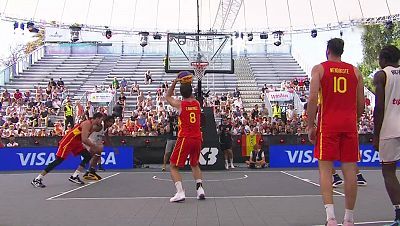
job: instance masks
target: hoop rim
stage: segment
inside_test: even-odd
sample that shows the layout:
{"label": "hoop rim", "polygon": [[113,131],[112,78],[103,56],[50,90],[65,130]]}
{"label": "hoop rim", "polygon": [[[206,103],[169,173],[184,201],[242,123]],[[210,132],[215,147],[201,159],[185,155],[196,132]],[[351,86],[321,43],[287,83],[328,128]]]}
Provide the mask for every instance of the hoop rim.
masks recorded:
{"label": "hoop rim", "polygon": [[193,61],[195,62],[191,62],[191,66],[195,68],[204,68],[208,66],[209,64],[209,62],[203,61],[198,62],[200,61]]}

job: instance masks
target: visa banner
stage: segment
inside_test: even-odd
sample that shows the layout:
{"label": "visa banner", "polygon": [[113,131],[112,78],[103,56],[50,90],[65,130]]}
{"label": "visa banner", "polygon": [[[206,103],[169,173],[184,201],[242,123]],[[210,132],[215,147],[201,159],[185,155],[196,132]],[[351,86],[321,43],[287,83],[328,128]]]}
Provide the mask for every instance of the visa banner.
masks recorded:
{"label": "visa banner", "polygon": [[[50,163],[55,160],[55,154],[57,150],[57,147],[26,147],[22,148],[17,147],[13,148],[0,148],[0,171],[29,170],[42,170]],[[134,154],[134,148],[131,146],[123,146],[119,147],[114,147],[119,153],[114,152],[113,148],[109,147],[105,147],[101,157],[101,161],[105,169],[129,169],[133,168],[134,164],[133,158]],[[56,169],[76,169],[82,160],[81,156],[73,156],[71,153],[64,162],[59,165]]]}
{"label": "visa banner", "polygon": [[[269,151],[270,168],[274,168],[307,167],[318,167],[318,161],[313,156],[313,152],[314,146],[310,145],[271,145]],[[380,166],[379,153],[375,151],[372,145],[360,145],[360,161],[357,166],[376,167]],[[340,165],[339,162],[335,162],[336,167]]]}

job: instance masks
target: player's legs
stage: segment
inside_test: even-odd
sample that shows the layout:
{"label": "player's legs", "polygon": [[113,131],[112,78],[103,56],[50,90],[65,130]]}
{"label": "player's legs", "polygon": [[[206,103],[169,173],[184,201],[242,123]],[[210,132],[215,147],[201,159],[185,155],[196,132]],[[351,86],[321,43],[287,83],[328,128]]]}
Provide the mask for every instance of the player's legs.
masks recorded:
{"label": "player's legs", "polygon": [[386,190],[395,209],[396,213],[396,215],[395,220],[399,220],[400,222],[400,186],[399,181],[396,175],[396,162],[392,162],[394,163],[386,163],[382,164],[382,173],[384,178]]}
{"label": "player's legs", "polygon": [[46,187],[43,183],[42,181],[45,175],[47,174],[64,161],[64,159],[57,156],[56,155],[56,159],[47,166],[31,183],[34,187],[38,187],[42,188]]}
{"label": "player's legs", "polygon": [[87,150],[83,150],[81,153],[81,155],[83,158],[83,159],[78,167],[74,173],[70,176],[69,181],[70,181],[77,184],[82,185],[85,183],[79,179],[81,178],[79,177],[80,173],[84,172],[87,164],[89,163],[92,157],[91,153]]}
{"label": "player's legs", "polygon": [[168,162],[169,158],[171,155],[172,150],[173,150],[176,143],[176,140],[172,140],[168,139],[166,144],[165,151],[163,158],[163,162],[162,171],[165,171],[166,167],[166,163]]}
{"label": "player's legs", "polygon": [[358,171],[357,163],[360,159],[359,147],[358,140],[358,136],[357,131],[353,133],[342,133],[340,137],[340,160],[342,164],[341,168],[343,173],[345,186],[344,185],[345,195],[345,210],[344,223],[352,225],[354,223],[353,210],[356,202],[357,194],[357,169]]}
{"label": "player's legs", "polygon": [[183,167],[187,158],[188,155],[187,148],[185,150],[185,138],[178,138],[175,145],[174,149],[171,155],[170,162],[170,171],[171,177],[174,183],[176,188],[176,192],[175,196],[170,199],[170,202],[180,202],[185,200],[185,193],[183,189],[182,182],[182,178],[179,172],[179,167]]}
{"label": "player's legs", "polygon": [[235,168],[233,164],[233,152],[231,148],[231,145],[228,145],[227,149],[224,152],[225,155],[225,152],[227,157],[225,158],[226,164],[229,165],[229,164],[227,164],[229,159],[230,164],[231,169],[232,168]]}
{"label": "player's legs", "polygon": [[318,159],[320,179],[321,192],[323,199],[324,206],[326,211],[326,217],[327,225],[337,225],[335,218],[333,196],[332,178],[333,166],[333,161],[339,159],[339,137],[337,133],[317,133],[317,137],[314,152],[314,157]]}
{"label": "player's legs", "polygon": [[379,145],[380,158],[382,162],[382,172],[384,179],[386,189],[395,210],[395,222],[391,225],[400,225],[400,186],[399,181],[396,175],[397,163],[400,159],[400,138],[392,138],[394,139],[380,140]]}
{"label": "player's legs", "polygon": [[228,149],[225,149],[227,148],[223,145],[221,145],[221,147],[223,150],[225,162],[225,169],[228,170],[229,168],[229,156],[230,158],[229,154]]}
{"label": "player's legs", "polygon": [[100,180],[102,179],[101,176],[96,173],[96,168],[99,163],[100,161],[101,163],[101,154],[102,150],[100,150],[97,152],[92,154],[92,156],[89,163],[89,168],[87,172],[83,175],[83,178],[87,180]]}
{"label": "player's legs", "polygon": [[192,171],[193,177],[195,181],[196,185],[197,199],[202,200],[206,199],[205,198],[205,194],[203,186],[203,178],[201,170],[199,166],[199,158],[201,153],[202,141],[199,139],[188,139],[187,148],[190,149],[190,164]]}

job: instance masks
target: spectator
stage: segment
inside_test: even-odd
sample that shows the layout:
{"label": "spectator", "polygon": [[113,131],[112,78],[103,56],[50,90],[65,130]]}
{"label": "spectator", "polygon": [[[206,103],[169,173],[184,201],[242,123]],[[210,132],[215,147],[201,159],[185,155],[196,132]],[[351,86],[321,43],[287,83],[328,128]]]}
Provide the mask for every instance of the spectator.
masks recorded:
{"label": "spectator", "polygon": [[309,78],[307,78],[309,77],[305,78],[304,83],[304,87],[305,85],[306,90],[309,90],[310,84]]}
{"label": "spectator", "polygon": [[2,94],[1,102],[8,102],[10,105],[11,101],[11,96],[7,89],[5,89]]}
{"label": "spectator", "polygon": [[13,101],[18,102],[16,103],[20,103],[22,102],[23,94],[18,90],[20,89],[16,89],[15,93],[13,95]]}
{"label": "spectator", "polygon": [[75,102],[75,107],[74,111],[76,115],[75,120],[77,123],[81,122],[84,118],[84,108],[80,102],[79,100]]}
{"label": "spectator", "polygon": [[45,128],[46,127],[48,126],[48,122],[49,118],[48,120],[49,113],[48,108],[43,108],[40,113],[39,124],[40,125],[42,125],[42,121],[44,121]]}
{"label": "spectator", "polygon": [[261,150],[261,146],[260,144],[256,144],[255,146],[254,144],[254,149],[251,153],[248,161],[246,161],[246,163],[249,168],[265,168],[266,166],[265,155],[263,151]]}
{"label": "spectator", "polygon": [[113,108],[113,110],[112,114],[116,117],[118,117],[122,119],[123,117],[123,103],[120,101],[118,101]]}
{"label": "spectator", "polygon": [[64,86],[64,82],[60,76],[59,81],[57,81],[57,87],[61,90],[63,90]]}
{"label": "spectator", "polygon": [[253,120],[257,117],[258,117],[259,114],[258,105],[257,103],[254,107],[254,108],[251,112],[251,117]]}
{"label": "spectator", "polygon": [[98,85],[95,85],[92,90],[91,92],[94,93],[96,93],[100,91],[97,86]]}
{"label": "spectator", "polygon": [[152,76],[150,70],[149,70],[145,73],[144,78],[145,84],[151,84],[153,81]]}
{"label": "spectator", "polygon": [[67,130],[68,125],[74,126],[74,113],[73,108],[71,104],[71,103],[70,99],[66,104],[64,108],[64,113],[65,123],[64,121],[65,130]]}
{"label": "spectator", "polygon": [[236,87],[233,94],[233,97],[238,98],[240,97],[240,92],[237,87]]}
{"label": "spectator", "polygon": [[126,88],[128,85],[127,81],[124,76],[120,84],[121,86],[121,92],[126,92],[127,91]]}
{"label": "spectator", "polygon": [[286,118],[289,123],[293,121],[294,120],[296,120],[297,116],[295,109],[294,111],[294,107],[291,103],[289,106],[289,109],[286,110]]}
{"label": "spectator", "polygon": [[114,78],[111,85],[112,85],[112,89],[114,90],[118,90],[120,87],[120,85],[117,79],[117,77],[114,77]]}
{"label": "spectator", "polygon": [[9,140],[6,146],[9,147],[17,147],[20,145],[16,142],[15,141],[15,137],[14,135],[10,135],[9,138]]}
{"label": "spectator", "polygon": [[50,81],[48,82],[48,86],[50,89],[51,90],[57,86],[56,82],[52,79],[54,78],[50,78]]}
{"label": "spectator", "polygon": [[14,112],[12,116],[11,118],[10,116],[10,122],[13,124],[15,124],[19,122],[19,118],[18,117],[17,112]]}
{"label": "spectator", "polygon": [[272,108],[272,113],[273,113],[272,117],[275,118],[276,118],[280,119],[282,114],[282,108],[280,107],[278,102],[276,102]]}
{"label": "spectator", "polygon": [[125,95],[122,93],[121,94],[118,99],[119,99],[119,100],[123,105],[124,106],[125,106],[126,100],[127,99]]}
{"label": "spectator", "polygon": [[133,95],[135,93],[139,93],[139,84],[138,86],[137,81],[134,81],[134,84],[132,84],[131,91],[131,95]]}
{"label": "spectator", "polygon": [[91,103],[91,101],[87,101],[86,110],[87,108],[87,118],[90,119],[93,117],[94,113],[94,107]]}

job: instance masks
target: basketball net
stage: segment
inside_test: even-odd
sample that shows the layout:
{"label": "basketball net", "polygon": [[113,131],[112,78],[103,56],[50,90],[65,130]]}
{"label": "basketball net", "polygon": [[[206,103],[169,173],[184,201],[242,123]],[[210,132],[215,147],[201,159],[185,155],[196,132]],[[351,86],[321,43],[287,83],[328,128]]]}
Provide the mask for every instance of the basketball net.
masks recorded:
{"label": "basketball net", "polygon": [[191,62],[191,66],[193,67],[194,71],[194,75],[198,80],[202,80],[203,76],[204,78],[206,68],[207,68],[209,63],[207,62],[202,61],[198,62]]}

